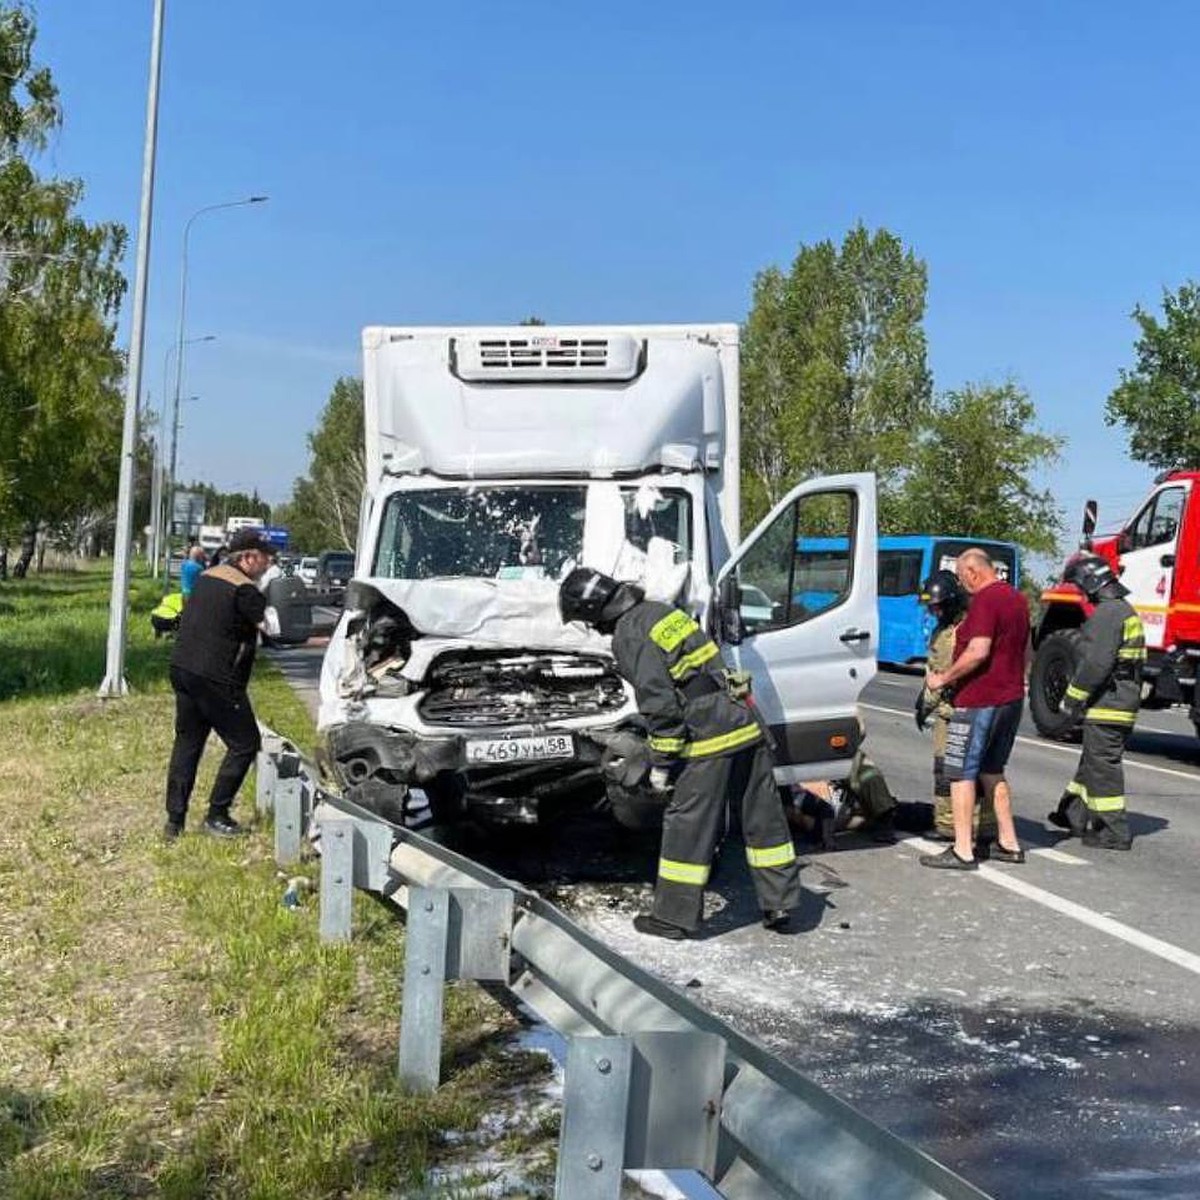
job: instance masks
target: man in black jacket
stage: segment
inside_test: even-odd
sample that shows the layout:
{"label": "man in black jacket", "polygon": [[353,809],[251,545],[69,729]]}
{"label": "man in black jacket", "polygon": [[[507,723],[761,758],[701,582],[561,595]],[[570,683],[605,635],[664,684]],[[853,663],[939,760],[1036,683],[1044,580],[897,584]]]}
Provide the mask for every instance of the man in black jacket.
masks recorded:
{"label": "man in black jacket", "polygon": [[1055,810],[1048,817],[1051,823],[1081,837],[1085,845],[1104,849],[1130,850],[1131,837],[1125,810],[1123,755],[1139,711],[1143,669],[1146,657],[1145,636],[1140,617],[1126,599],[1129,593],[1103,557],[1085,552],[1075,557],[1064,572],[1064,581],[1075,584],[1096,607],[1082,627],[1078,645],[1078,660],[1063,700],[1063,708],[1082,720],[1082,750],[1078,769]]}
{"label": "man in black jacket", "polygon": [[170,676],[176,699],[175,739],[167,776],[165,836],[172,841],[182,833],[199,763],[209,733],[214,729],[227,747],[214,782],[203,827],[206,832],[218,837],[235,837],[247,831],[229,813],[235,797],[262,743],[247,691],[260,631],[270,632],[266,600],[256,584],[276,552],[255,529],[234,534],[226,561],[200,574],[184,611],[171,659]]}
{"label": "man in black jacket", "polygon": [[640,588],[580,567],[564,578],[559,595],[560,615],[565,622],[580,621],[611,637],[616,667],[633,688],[648,729],[651,789],[671,796],[667,802],[652,912],[635,916],[634,928],[651,935],[679,941],[698,927],[713,854],[724,832],[727,797],[740,796],[742,833],[765,928],[784,932],[799,897],[798,868],[793,844],[773,775],[773,756],[755,711],[731,693],[718,648],[688,613],[665,604],[646,600]]}

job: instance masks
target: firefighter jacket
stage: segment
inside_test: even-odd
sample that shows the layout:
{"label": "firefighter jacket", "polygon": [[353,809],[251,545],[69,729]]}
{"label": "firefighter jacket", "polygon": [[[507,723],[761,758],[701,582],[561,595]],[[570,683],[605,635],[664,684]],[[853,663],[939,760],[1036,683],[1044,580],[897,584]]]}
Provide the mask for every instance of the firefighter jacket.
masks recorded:
{"label": "firefighter jacket", "polygon": [[[926,674],[947,672],[953,662],[957,627],[965,617],[965,612],[954,622],[939,622],[930,638],[927,656]],[[954,707],[952,699],[945,689],[937,695],[929,692],[926,687],[923,700],[926,711],[938,717],[948,719],[953,715]]]}
{"label": "firefighter jacket", "polygon": [[734,753],[760,740],[763,734],[755,714],[746,703],[731,696],[718,647],[688,613],[656,601],[643,601],[618,618],[611,645],[619,672],[633,686],[639,710],[646,722],[652,763],[661,765]]}
{"label": "firefighter jacket", "polygon": [[1084,721],[1089,722],[1132,726],[1139,708],[1143,665],[1146,659],[1145,637],[1141,619],[1126,599],[1102,598],[1082,628],[1075,671],[1066,691],[1067,701],[1084,707]]}

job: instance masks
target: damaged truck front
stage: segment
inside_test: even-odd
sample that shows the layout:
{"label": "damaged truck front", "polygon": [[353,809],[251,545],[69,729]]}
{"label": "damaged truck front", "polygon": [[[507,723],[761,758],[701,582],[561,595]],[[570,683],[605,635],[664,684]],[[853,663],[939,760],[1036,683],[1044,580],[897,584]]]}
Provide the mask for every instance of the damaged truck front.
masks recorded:
{"label": "damaged truck front", "polygon": [[583,627],[562,625],[557,612],[557,582],[571,565],[585,564],[642,585],[650,596],[705,613],[738,526],[737,330],[735,325],[583,328],[370,328],[363,333],[367,488],[360,525],[356,574],[323,665],[319,725],[328,766],[351,796],[391,819],[402,820],[414,789],[422,791],[441,824],[469,815],[490,822],[531,822],[567,802],[609,800],[618,819],[635,826],[653,820],[661,803],[603,766],[642,729],[631,691],[614,670],[608,640]]}

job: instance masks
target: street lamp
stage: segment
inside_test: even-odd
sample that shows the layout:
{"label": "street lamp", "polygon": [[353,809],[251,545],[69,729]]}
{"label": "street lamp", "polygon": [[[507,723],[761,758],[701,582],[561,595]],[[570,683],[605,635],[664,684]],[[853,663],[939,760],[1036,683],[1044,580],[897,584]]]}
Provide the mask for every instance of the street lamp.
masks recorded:
{"label": "street lamp", "polygon": [[[165,424],[169,401],[168,381],[170,357],[177,352],[177,347],[173,342],[164,353],[162,400],[162,421],[156,446],[155,470],[151,492],[151,536],[150,553],[152,577],[157,579],[162,556],[165,515],[165,498],[163,494],[163,444],[166,433]],[[215,341],[218,336],[210,334],[187,339],[184,345],[190,345]]]}
{"label": "street lamp", "polygon": [[106,651],[106,671],[97,693],[103,698],[120,697],[128,691],[124,676],[130,557],[132,538],[133,493],[137,405],[140,398],[145,324],[145,311],[152,217],[165,0],[154,0],[138,233],[134,278],[129,357],[126,384],[112,579]]}
{"label": "street lamp", "polygon": [[[184,363],[189,238],[192,226],[199,217],[217,211],[264,203],[270,198],[264,195],[252,195],[243,199],[205,206],[193,212],[185,223],[182,238],[178,323],[177,327],[175,375],[171,427],[173,431],[177,427]],[[169,461],[167,497],[171,497],[176,473],[177,445],[172,436]],[[170,532],[168,527],[165,531],[164,544],[169,579],[169,556]]]}

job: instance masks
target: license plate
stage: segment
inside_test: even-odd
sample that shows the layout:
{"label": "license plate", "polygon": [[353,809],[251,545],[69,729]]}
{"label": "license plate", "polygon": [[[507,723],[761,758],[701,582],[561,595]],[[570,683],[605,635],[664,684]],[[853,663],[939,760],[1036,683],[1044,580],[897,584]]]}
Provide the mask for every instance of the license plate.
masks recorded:
{"label": "license plate", "polygon": [[548,735],[532,737],[468,740],[466,744],[466,759],[468,764],[496,764],[573,758],[575,754],[573,739],[568,735]]}

